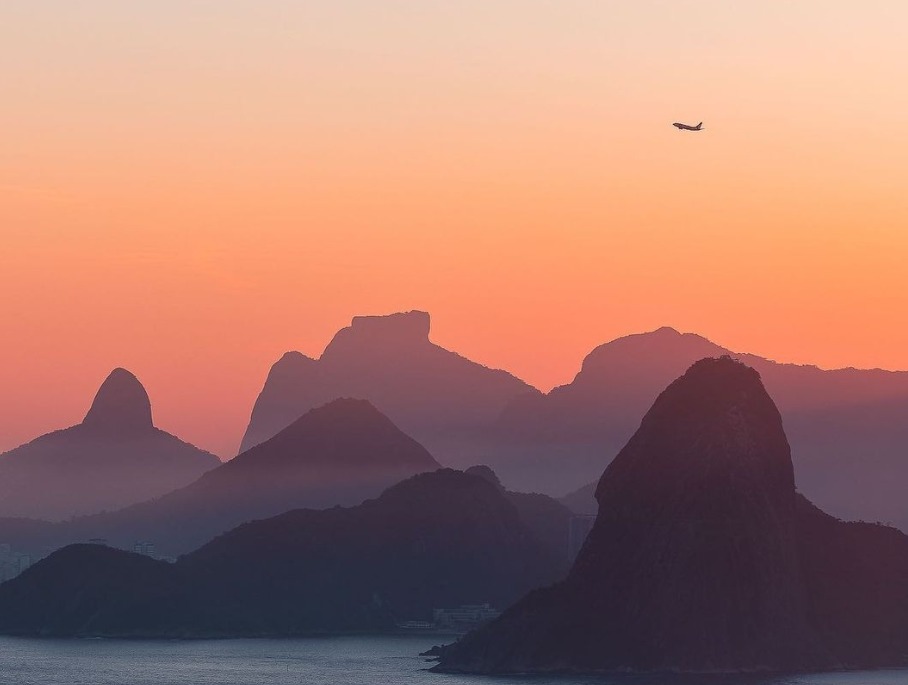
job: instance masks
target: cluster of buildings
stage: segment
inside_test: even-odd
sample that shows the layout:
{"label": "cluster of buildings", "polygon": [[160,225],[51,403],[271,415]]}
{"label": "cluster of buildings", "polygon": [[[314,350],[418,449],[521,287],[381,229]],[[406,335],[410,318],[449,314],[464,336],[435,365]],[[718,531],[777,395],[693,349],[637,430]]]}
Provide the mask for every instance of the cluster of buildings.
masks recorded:
{"label": "cluster of buildings", "polygon": [[138,554],[153,558],[157,558],[156,548],[154,542],[144,541],[136,541],[133,546],[132,552]]}
{"label": "cluster of buildings", "polygon": [[[399,628],[406,630],[419,630],[464,633],[500,615],[500,611],[496,610],[489,603],[464,605],[446,609],[434,609],[432,621],[408,621],[398,624]],[[575,515],[570,518],[567,533],[567,550],[571,563],[577,557],[593,527],[596,519],[596,515]]]}
{"label": "cluster of buildings", "polygon": [[[131,552],[170,563],[175,563],[176,559],[173,557],[158,554],[154,542],[139,540],[133,544]],[[106,538],[93,538],[88,541],[91,544],[95,544],[107,546],[111,546]]]}
{"label": "cluster of buildings", "polygon": [[433,621],[408,621],[398,624],[399,628],[406,630],[434,630],[448,632],[465,633],[479,625],[495,618],[501,614],[488,603],[481,604],[461,605],[454,608],[433,610]]}
{"label": "cluster of buildings", "polygon": [[462,630],[466,631],[499,616],[500,612],[492,607],[489,603],[470,605],[464,605],[451,609],[434,609],[433,614],[434,627],[458,631]]}
{"label": "cluster of buildings", "polygon": [[133,546],[132,553],[140,554],[158,560],[173,563],[177,562],[175,557],[158,554],[154,543],[147,541],[136,541]]}

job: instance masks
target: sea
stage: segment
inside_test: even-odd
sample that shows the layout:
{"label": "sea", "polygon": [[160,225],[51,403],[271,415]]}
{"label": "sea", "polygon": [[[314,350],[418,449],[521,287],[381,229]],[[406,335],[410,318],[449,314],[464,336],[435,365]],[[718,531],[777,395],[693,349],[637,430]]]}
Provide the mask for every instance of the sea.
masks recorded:
{"label": "sea", "polygon": [[698,677],[680,678],[661,675],[574,677],[490,677],[438,674],[427,671],[433,665],[418,654],[443,640],[436,636],[351,637],[236,640],[154,641],[0,638],[0,683],[22,685],[270,685],[398,685],[736,685],[908,685],[908,669],[768,677]]}

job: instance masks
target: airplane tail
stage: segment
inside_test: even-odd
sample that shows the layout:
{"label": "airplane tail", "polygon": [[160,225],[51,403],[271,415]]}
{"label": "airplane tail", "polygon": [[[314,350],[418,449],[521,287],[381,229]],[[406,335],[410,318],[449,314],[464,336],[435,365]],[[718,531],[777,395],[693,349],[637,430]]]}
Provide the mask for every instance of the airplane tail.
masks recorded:
{"label": "airplane tail", "polygon": [[702,127],[703,122],[702,121],[697,124],[696,129],[700,130]]}

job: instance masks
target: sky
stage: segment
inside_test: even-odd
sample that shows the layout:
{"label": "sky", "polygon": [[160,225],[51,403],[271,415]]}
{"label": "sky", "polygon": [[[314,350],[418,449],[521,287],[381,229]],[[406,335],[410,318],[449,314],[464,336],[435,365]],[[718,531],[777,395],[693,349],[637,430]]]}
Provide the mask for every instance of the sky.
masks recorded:
{"label": "sky", "polygon": [[[269,366],[290,348],[315,356],[352,316],[418,309],[432,312],[432,340],[489,366],[504,368],[544,390],[570,381],[591,348],[615,337],[667,325],[703,335],[734,350],[802,364],[908,369],[908,41],[908,4],[897,0],[626,1],[536,0],[83,1],[4,0],[0,6],[0,450],[81,420],[100,382],[116,365],[131,369],[148,388],[158,426],[224,457],[233,456]],[[669,124],[703,120],[702,133],[679,132]]]}

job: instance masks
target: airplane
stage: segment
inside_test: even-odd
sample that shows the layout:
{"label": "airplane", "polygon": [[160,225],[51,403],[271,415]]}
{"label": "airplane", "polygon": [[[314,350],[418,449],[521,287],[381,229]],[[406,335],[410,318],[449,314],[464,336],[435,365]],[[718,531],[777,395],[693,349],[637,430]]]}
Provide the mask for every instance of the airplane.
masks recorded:
{"label": "airplane", "polygon": [[672,125],[680,130],[697,131],[702,130],[702,121],[695,126],[693,126],[681,123],[676,122],[672,124]]}

